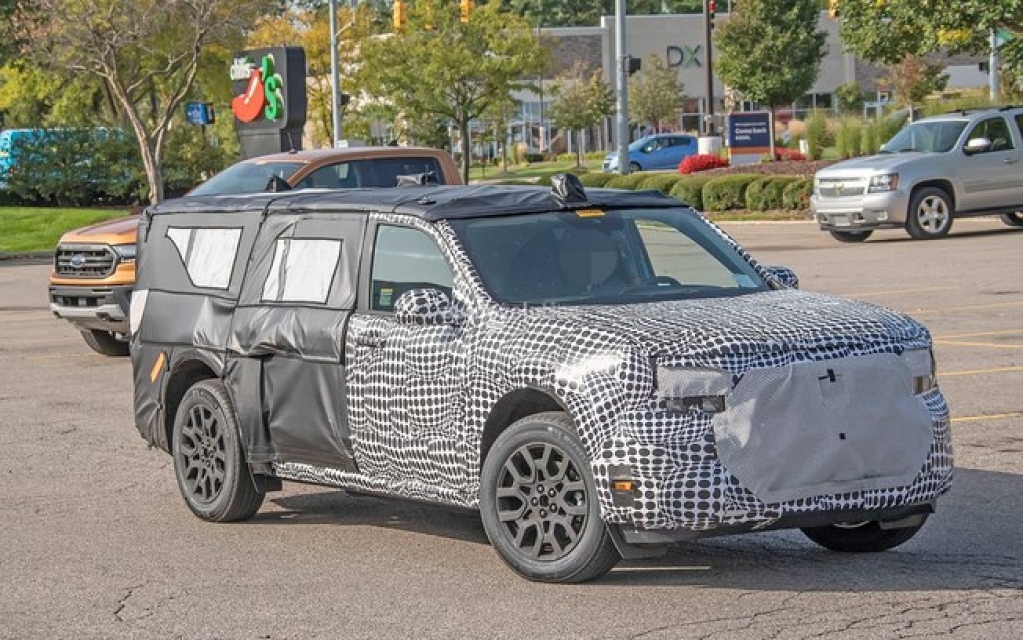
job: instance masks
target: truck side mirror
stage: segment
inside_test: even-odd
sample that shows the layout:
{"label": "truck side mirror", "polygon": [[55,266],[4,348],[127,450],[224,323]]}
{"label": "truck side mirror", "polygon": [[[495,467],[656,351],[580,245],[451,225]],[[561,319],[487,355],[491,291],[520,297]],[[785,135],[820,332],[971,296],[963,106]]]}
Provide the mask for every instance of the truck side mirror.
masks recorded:
{"label": "truck side mirror", "polygon": [[972,155],[976,153],[984,152],[989,150],[992,144],[991,140],[981,137],[983,138],[974,138],[969,140],[964,147],[964,152],[968,155]]}
{"label": "truck side mirror", "polygon": [[799,289],[799,280],[797,274],[790,268],[782,266],[768,266],[764,268],[770,281],[773,280],[772,284],[778,284],[782,288],[795,289]]}
{"label": "truck side mirror", "polygon": [[432,288],[411,289],[398,297],[394,305],[394,313],[399,324],[425,326],[452,325],[460,325],[464,319],[462,313],[452,303],[447,294],[439,289]]}

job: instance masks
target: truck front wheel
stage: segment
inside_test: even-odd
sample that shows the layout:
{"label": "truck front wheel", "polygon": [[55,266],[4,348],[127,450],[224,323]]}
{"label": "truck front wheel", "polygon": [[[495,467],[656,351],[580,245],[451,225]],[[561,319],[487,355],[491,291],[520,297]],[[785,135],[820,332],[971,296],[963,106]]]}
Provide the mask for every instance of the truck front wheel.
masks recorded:
{"label": "truck front wheel", "polygon": [[950,197],[944,190],[934,187],[924,187],[914,192],[907,213],[906,228],[909,235],[915,239],[935,239],[947,235],[952,225],[954,214],[954,208]]}
{"label": "truck front wheel", "polygon": [[120,339],[114,334],[110,332],[99,330],[86,330],[81,332],[83,338],[87,345],[96,352],[106,356],[117,357],[123,357],[129,355],[129,343],[125,340]]}

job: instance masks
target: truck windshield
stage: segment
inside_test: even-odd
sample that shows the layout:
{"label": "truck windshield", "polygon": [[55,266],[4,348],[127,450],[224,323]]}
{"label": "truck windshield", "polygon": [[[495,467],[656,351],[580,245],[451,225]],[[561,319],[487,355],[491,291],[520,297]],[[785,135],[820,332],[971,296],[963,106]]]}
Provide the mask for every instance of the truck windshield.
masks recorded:
{"label": "truck windshield", "polygon": [[256,193],[265,191],[268,181],[273,175],[286,180],[296,172],[304,164],[299,162],[266,162],[242,161],[228,168],[215,175],[206,182],[191,190],[187,195],[218,195]]}
{"label": "truck windshield", "polygon": [[734,296],[769,289],[757,270],[715,230],[688,208],[608,211],[589,210],[450,220],[489,292],[499,302],[524,305],[629,303],[692,298]]}
{"label": "truck windshield", "polygon": [[882,153],[896,153],[912,151],[925,152],[946,152],[952,149],[961,134],[967,125],[967,121],[938,121],[926,122],[922,121],[909,124],[898,132],[895,136],[881,147]]}

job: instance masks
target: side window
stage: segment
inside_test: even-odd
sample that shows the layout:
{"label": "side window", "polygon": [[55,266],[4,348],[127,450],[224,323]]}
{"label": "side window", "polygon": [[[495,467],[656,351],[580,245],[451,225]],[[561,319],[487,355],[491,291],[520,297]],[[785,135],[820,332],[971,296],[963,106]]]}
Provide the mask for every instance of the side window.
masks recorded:
{"label": "side window", "polygon": [[402,293],[417,288],[438,288],[450,296],[453,283],[452,272],[439,248],[429,236],[417,229],[384,225],[380,225],[377,230],[371,273],[371,310],[392,311],[395,302]]}
{"label": "side window", "polygon": [[314,171],[303,179],[296,188],[357,188],[362,186],[360,162],[345,162],[322,167]]}
{"label": "side window", "polygon": [[1005,119],[1001,117],[994,117],[982,121],[975,125],[966,139],[987,138],[991,143],[990,152],[1009,150],[1014,148],[1012,137]]}
{"label": "side window", "polygon": [[332,239],[279,238],[276,243],[273,262],[263,287],[262,302],[299,302],[322,304],[326,303],[333,279],[338,270],[338,264],[341,253],[341,241]]}
{"label": "side window", "polygon": [[445,183],[445,178],[436,159],[431,157],[394,157],[392,158],[377,158],[369,161],[373,166],[372,178],[364,178],[363,186],[384,188],[397,186],[398,176],[403,175],[416,175],[426,173],[432,173],[441,184]]}
{"label": "side window", "polygon": [[1017,132],[1021,134],[1021,139],[1023,139],[1023,114],[1019,114],[1015,116],[1015,123],[1017,128]]}
{"label": "side window", "polygon": [[198,228],[170,227],[167,231],[167,236],[175,246],[192,284],[198,288],[228,289],[242,231],[242,228]]}

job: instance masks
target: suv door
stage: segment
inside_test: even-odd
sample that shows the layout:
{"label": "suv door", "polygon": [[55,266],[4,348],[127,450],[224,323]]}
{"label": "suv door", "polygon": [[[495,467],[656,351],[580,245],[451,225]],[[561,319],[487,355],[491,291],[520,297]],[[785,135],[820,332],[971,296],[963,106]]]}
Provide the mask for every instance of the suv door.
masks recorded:
{"label": "suv door", "polygon": [[352,437],[357,462],[362,473],[385,482],[418,483],[433,486],[448,484],[458,476],[454,470],[464,468],[464,447],[459,445],[459,426],[464,423],[465,392],[462,327],[454,324],[401,324],[393,310],[402,293],[415,289],[438,289],[451,297],[453,286],[453,270],[435,236],[415,227],[380,223],[368,233],[363,257],[359,307],[349,326],[346,340]]}
{"label": "suv door", "polygon": [[986,137],[992,144],[987,150],[967,154],[964,149],[964,158],[959,168],[963,186],[963,193],[956,207],[958,211],[968,211],[1000,208],[1023,201],[1023,182],[1019,164],[1021,157],[1019,134],[1013,132],[1005,118],[999,115],[980,120],[970,128],[965,141]]}

